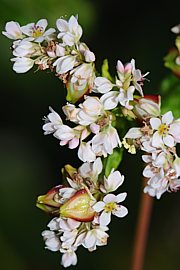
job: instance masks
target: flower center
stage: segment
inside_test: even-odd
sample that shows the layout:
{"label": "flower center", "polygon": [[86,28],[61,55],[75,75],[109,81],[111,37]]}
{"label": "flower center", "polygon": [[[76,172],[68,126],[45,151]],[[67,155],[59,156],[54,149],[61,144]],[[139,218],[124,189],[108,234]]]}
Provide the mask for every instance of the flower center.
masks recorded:
{"label": "flower center", "polygon": [[106,204],[104,208],[106,210],[104,211],[108,213],[111,212],[116,209],[116,203],[115,202],[111,202],[107,204]]}
{"label": "flower center", "polygon": [[161,124],[158,129],[158,130],[159,135],[163,135],[161,136],[166,135],[167,135],[169,130],[169,127],[165,124]]}
{"label": "flower center", "polygon": [[32,31],[32,37],[36,38],[40,36],[42,36],[42,35],[44,31],[43,27],[38,26],[34,26],[32,29],[33,33]]}

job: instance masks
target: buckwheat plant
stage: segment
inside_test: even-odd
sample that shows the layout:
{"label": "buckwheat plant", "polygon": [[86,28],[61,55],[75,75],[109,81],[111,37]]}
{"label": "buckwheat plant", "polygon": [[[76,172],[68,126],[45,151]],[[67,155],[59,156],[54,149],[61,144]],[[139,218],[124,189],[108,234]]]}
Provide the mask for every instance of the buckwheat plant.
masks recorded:
{"label": "buckwheat plant", "polygon": [[[113,216],[123,219],[128,213],[127,207],[123,206],[127,193],[118,190],[124,182],[124,176],[117,170],[122,159],[124,149],[134,155],[138,149],[142,151],[142,159],[146,165],[143,171],[143,176],[147,179],[144,192],[158,199],[166,192],[176,192],[180,186],[180,160],[176,152],[176,146],[180,141],[180,118],[175,120],[171,111],[161,114],[161,95],[143,95],[143,87],[148,72],[144,74],[136,68],[134,58],[124,65],[120,60],[117,61],[115,78],[111,76],[108,70],[108,63],[106,59],[102,66],[102,75],[95,70],[95,55],[84,42],[81,42],[82,30],[77,17],[71,16],[68,21],[61,17],[56,22],[56,28],[47,28],[48,23],[46,19],[41,19],[36,23],[32,23],[22,26],[17,22],[13,21],[6,23],[4,35],[12,40],[13,70],[17,73],[25,73],[35,66],[37,70],[49,70],[62,81],[67,90],[66,102],[60,113],[64,113],[66,118],[65,123],[57,112],[50,106],[48,115],[44,119],[43,130],[45,135],[52,134],[58,141],[60,146],[66,146],[71,149],[77,148],[77,155],[83,164],[77,169],[68,164],[62,170],[64,182],[52,188],[44,195],[38,197],[36,206],[53,216],[42,234],[47,249],[53,251],[59,251],[63,254],[61,263],[65,267],[78,264],[76,252],[81,245],[90,251],[96,250],[98,246],[107,245],[109,225]],[[179,65],[179,56],[177,56],[175,64]],[[173,31],[179,32],[179,27]]]}

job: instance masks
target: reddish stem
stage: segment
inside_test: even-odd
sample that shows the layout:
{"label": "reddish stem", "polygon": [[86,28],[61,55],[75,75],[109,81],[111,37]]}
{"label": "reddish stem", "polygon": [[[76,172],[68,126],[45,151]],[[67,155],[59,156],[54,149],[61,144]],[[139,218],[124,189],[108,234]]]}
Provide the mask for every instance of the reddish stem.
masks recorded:
{"label": "reddish stem", "polygon": [[[139,212],[137,225],[135,235],[134,247],[132,261],[132,265],[131,270],[143,270],[144,258],[146,246],[148,235],[150,221],[151,217],[151,213],[153,204],[153,197],[150,196],[142,192],[142,193]],[[143,186],[146,180],[144,178],[143,181]]]}

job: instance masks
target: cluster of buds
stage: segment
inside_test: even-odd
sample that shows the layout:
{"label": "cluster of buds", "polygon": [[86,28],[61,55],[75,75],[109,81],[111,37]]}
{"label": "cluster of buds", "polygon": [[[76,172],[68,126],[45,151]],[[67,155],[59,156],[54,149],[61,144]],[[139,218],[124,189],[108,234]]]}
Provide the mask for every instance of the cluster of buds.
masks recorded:
{"label": "cluster of buds", "polygon": [[[57,29],[51,28],[46,30],[47,20],[43,19],[25,26],[21,26],[16,22],[8,22],[5,27],[4,35],[13,40],[12,48],[15,58],[11,59],[14,63],[13,70],[19,73],[27,72],[36,64],[39,70],[49,69],[55,72],[56,76],[60,78],[65,85],[67,90],[66,104],[61,108],[69,125],[63,123],[61,116],[49,106],[50,112],[44,119],[43,130],[45,135],[52,134],[59,142],[60,146],[66,145],[71,149],[78,148],[77,156],[83,163],[78,170],[67,164],[62,171],[65,182],[53,188],[45,195],[39,196],[37,200],[37,207],[50,214],[53,218],[48,224],[48,229],[42,232],[46,248],[52,251],[61,251],[62,255],[62,265],[66,267],[77,264],[76,250],[81,245],[91,251],[96,250],[97,246],[102,246],[107,244],[109,225],[112,215],[119,217],[125,217],[128,212],[127,208],[121,204],[127,196],[126,192],[117,194],[117,189],[123,184],[124,176],[117,170],[122,159],[123,149],[127,149],[131,154],[135,154],[137,149],[144,151],[143,160],[147,164],[143,172],[144,177],[149,178],[144,191],[151,196],[155,196],[159,199],[165,191],[177,191],[180,186],[180,159],[177,155],[175,145],[180,142],[180,119],[174,120],[172,111],[161,115],[160,104],[161,100],[160,96],[144,95],[142,88],[147,74],[142,74],[141,70],[136,68],[134,59],[124,65],[119,59],[116,66],[117,74],[113,79],[108,70],[108,64],[106,60],[102,67],[102,76],[97,76],[94,63],[95,55],[89,49],[85,43],[79,42],[82,35],[82,29],[78,22],[77,17],[71,16],[68,21],[61,18],[56,21]],[[131,127],[134,119],[141,127]]]}

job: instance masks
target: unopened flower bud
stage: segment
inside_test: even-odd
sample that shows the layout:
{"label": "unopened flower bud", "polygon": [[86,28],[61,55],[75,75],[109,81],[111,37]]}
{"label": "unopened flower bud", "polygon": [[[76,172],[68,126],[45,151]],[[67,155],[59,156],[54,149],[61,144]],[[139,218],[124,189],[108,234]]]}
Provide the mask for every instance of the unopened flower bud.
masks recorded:
{"label": "unopened flower bud", "polygon": [[56,215],[60,212],[59,211],[60,204],[58,200],[59,198],[59,191],[63,186],[61,185],[57,185],[59,186],[53,187],[53,188],[49,190],[47,194],[38,196],[36,206],[42,210],[50,214]]}
{"label": "unopened flower bud", "polygon": [[75,219],[75,220],[83,222],[89,222],[93,220],[94,218],[95,212],[91,206],[91,202],[92,200],[90,196],[86,190],[84,189],[77,191],[69,200],[60,207],[60,216],[62,217]]}
{"label": "unopened flower bud", "polygon": [[160,115],[161,97],[160,95],[145,95],[145,96],[135,100],[136,103],[133,110],[134,114],[141,120],[151,117],[156,117]]}

